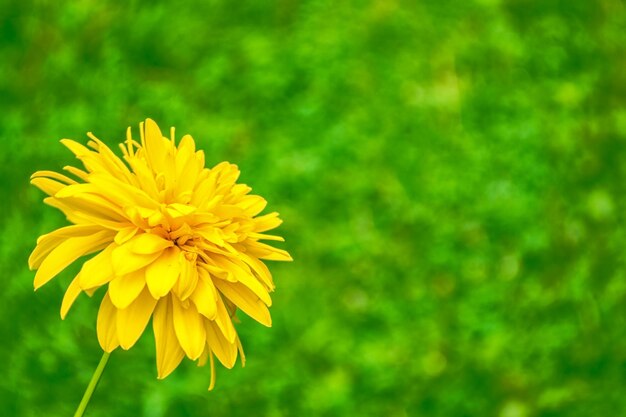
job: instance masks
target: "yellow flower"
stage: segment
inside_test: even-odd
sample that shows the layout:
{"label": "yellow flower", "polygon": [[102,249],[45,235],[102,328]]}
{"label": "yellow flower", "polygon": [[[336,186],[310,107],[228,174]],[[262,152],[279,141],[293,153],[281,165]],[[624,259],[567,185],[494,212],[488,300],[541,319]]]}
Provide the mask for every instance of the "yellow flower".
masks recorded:
{"label": "yellow flower", "polygon": [[69,166],[63,168],[77,179],[53,171],[37,171],[30,182],[50,196],[43,201],[63,212],[73,225],[63,227],[39,238],[29,261],[30,269],[38,269],[34,281],[36,290],[80,257],[98,252],[95,256],[85,262],[65,293],[61,308],[62,319],[82,290],[90,296],[101,286],[109,286],[101,302],[97,320],[98,339],[103,351],[110,352],[120,346],[125,349],[132,347],[144,331],[151,317],[155,337],[158,378],[165,378],[177,367],[185,355],[203,365],[210,360],[212,389],[215,376],[213,354],[226,368],[233,368],[239,351],[244,366],[245,359],[240,341],[233,324],[237,307],[264,326],[271,326],[269,308],[274,284],[268,268],[261,260],[291,261],[291,257],[286,251],[264,244],[261,240],[284,240],[280,237],[263,233],[282,223],[276,212],[258,216],[267,204],[263,197],[248,194],[251,187],[236,183],[240,172],[235,165],[223,162],[210,169],[206,168],[204,153],[196,150],[193,138],[186,134],[176,146],[173,127],[169,138],[164,137],[154,120],[148,119],[140,125],[141,143],[134,141],[128,127],[126,143],[120,144],[126,164],[102,142],[90,133],[89,148],[67,138],[61,141],[84,165],[84,170]]}

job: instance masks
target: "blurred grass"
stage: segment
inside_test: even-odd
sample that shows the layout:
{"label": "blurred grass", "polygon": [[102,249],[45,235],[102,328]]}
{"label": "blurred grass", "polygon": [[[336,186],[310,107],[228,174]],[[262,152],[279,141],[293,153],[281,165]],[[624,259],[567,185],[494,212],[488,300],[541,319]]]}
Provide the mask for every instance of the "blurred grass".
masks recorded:
{"label": "blurred grass", "polygon": [[0,185],[2,290],[0,294],[0,411],[10,416],[71,416],[101,355],[94,332],[98,299],[80,298],[64,322],[57,316],[63,291],[72,276],[70,270],[33,295],[26,259],[38,236],[64,224],[63,217],[41,202],[42,194],[28,185],[28,176],[37,169],[58,169],[75,161],[57,141],[64,136],[84,141],[88,129],[114,147],[126,130],[147,116],[195,137],[211,165],[226,159],[242,167],[242,180],[267,199],[286,221],[281,229],[296,263],[271,265],[278,286],[272,310],[274,325],[270,331],[245,318],[239,329],[249,359],[245,369],[218,369],[217,390],[208,394],[209,371],[186,362],[165,381],[156,381],[153,339],[149,333],[130,352],[116,351],[88,410],[88,416],[188,416],[251,415],[274,416],[617,416],[626,413],[625,247],[626,11],[622,1],[403,1],[385,0],[241,2],[211,1],[56,2],[4,0],[0,8]]}

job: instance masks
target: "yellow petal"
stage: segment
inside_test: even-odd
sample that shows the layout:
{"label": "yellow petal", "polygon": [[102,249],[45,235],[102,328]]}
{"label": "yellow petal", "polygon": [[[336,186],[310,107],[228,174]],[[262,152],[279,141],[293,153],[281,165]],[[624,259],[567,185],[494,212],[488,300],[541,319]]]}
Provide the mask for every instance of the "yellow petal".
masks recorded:
{"label": "yellow petal", "polygon": [[262,240],[270,240],[284,242],[285,240],[283,237],[275,235],[264,234],[260,233],[253,232],[249,233],[248,232],[248,237],[253,239]]}
{"label": "yellow petal", "polygon": [[129,165],[131,166],[139,184],[141,189],[145,191],[148,195],[155,199],[159,200],[159,191],[156,184],[154,175],[151,169],[148,165],[146,159],[142,158],[132,158],[128,159]]}
{"label": "yellow petal", "polygon": [[36,274],[34,281],[35,290],[39,288],[57,275],[61,271],[73,262],[80,257],[89,253],[94,250],[98,249],[104,244],[108,242],[112,239],[112,234],[108,231],[101,231],[89,236],[69,238],[53,249],[41,264]]}
{"label": "yellow petal", "polygon": [[190,359],[195,360],[202,354],[206,341],[205,328],[203,323],[205,319],[198,313],[194,303],[187,303],[186,306],[174,296],[172,297],[173,305],[173,317],[175,333],[183,350]]}
{"label": "yellow petal", "polygon": [[84,171],[72,166],[64,166],[63,169],[74,175],[84,181],[88,181],[88,174]]}
{"label": "yellow petal", "polygon": [[155,338],[158,378],[162,379],[168,376],[178,365],[184,357],[184,353],[180,345],[176,336],[173,324],[173,315],[171,301],[171,296],[159,300],[153,316],[153,327]]}
{"label": "yellow petal", "polygon": [[[90,183],[94,185],[99,191],[98,193],[106,196],[119,207],[124,207],[128,205],[135,205],[141,207],[158,210],[160,205],[143,190],[127,183],[121,181],[109,175],[99,174],[93,174],[89,176]],[[65,188],[76,187],[73,185]]]}
{"label": "yellow petal", "polygon": [[85,290],[87,289],[96,288],[105,284],[114,278],[114,274],[111,263],[111,255],[115,245],[111,244],[100,253],[91,259],[84,263],[81,269],[80,278],[79,282],[81,289]]}
{"label": "yellow petal", "polygon": [[145,287],[145,268],[132,273],[114,278],[109,284],[109,293],[112,303],[119,309],[123,309],[129,306],[139,295]]}
{"label": "yellow petal", "polygon": [[259,213],[264,210],[267,204],[267,201],[261,197],[256,195],[249,195],[251,196],[246,196],[237,204],[244,208],[245,213],[249,216],[252,217],[256,216]]}
{"label": "yellow petal", "polygon": [[198,282],[198,273],[195,259],[187,259],[185,255],[180,256],[180,275],[174,289],[175,294],[183,301],[187,299],[194,291]]}
{"label": "yellow petal", "polygon": [[198,281],[195,289],[190,298],[196,306],[198,312],[207,318],[213,320],[215,319],[217,314],[216,299],[216,290],[207,271],[202,268],[198,268]]}
{"label": "yellow petal", "polygon": [[261,259],[280,261],[293,261],[292,257],[285,250],[279,249],[257,241],[247,241],[246,246],[249,254],[257,257]]}
{"label": "yellow petal", "polygon": [[241,251],[240,257],[256,274],[269,291],[274,290],[275,286],[270,272],[268,267],[261,261],[257,258],[249,256]]}
{"label": "yellow petal", "polygon": [[164,138],[157,124],[153,120],[148,118],[145,122],[144,127],[145,127],[144,136],[144,148],[148,162],[152,169],[156,172],[163,172],[166,158],[166,147],[167,142]]}
{"label": "yellow petal", "polygon": [[112,253],[112,264],[114,272],[118,276],[125,275],[143,268],[147,266],[157,259],[161,254],[159,251],[151,254],[140,254],[134,253],[131,249],[132,242],[130,241],[123,245],[115,248]]}
{"label": "yellow petal", "polygon": [[236,342],[239,354],[240,354],[242,367],[245,367],[246,362],[246,358],[244,352],[243,347],[242,345],[239,337],[237,337],[236,340]]}
{"label": "yellow petal", "polygon": [[[213,207],[212,204],[221,200],[224,196],[214,196],[214,192],[216,187],[215,179],[211,178],[210,170],[209,173],[209,178],[204,179],[200,180],[193,194],[192,194],[190,203],[195,206],[206,210]],[[215,173],[211,176],[215,178]]]}
{"label": "yellow petal", "polygon": [[126,221],[121,222],[108,219],[87,211],[80,211],[80,209],[72,208],[66,204],[67,200],[62,201],[58,201],[55,206],[65,213],[68,219],[72,218],[78,223],[99,225],[101,229],[109,229],[116,232],[126,227],[127,223]]}
{"label": "yellow petal", "polygon": [[201,367],[205,366],[208,360],[209,356],[210,349],[207,348],[209,347],[205,344],[204,350],[198,359],[197,367]]}
{"label": "yellow petal", "polygon": [[234,283],[217,279],[214,283],[221,293],[223,294],[243,311],[258,322],[268,327],[271,327],[271,317],[268,309],[265,303],[254,293],[246,286],[239,282]]}
{"label": "yellow petal", "polygon": [[139,230],[136,226],[130,226],[119,230],[114,239],[115,243],[119,245],[121,245],[125,243],[129,240],[134,237]]}
{"label": "yellow petal", "polygon": [[37,246],[33,251],[29,258],[29,265],[30,269],[38,268],[47,255],[61,243],[71,237],[82,237],[94,234],[103,229],[101,227],[92,225],[73,225],[60,228],[50,233],[43,235],[37,239]]}
{"label": "yellow petal", "polygon": [[102,300],[98,314],[97,321],[97,334],[100,345],[105,352],[110,352],[119,346],[119,343],[117,335],[116,317],[117,311],[111,302],[108,293],[106,293]]}
{"label": "yellow petal", "polygon": [[164,250],[160,257],[146,268],[146,283],[153,297],[158,298],[165,296],[172,288],[176,282],[180,274],[181,267],[179,257],[180,249],[177,247],[173,247]]}
{"label": "yellow petal", "polygon": [[89,183],[78,183],[68,186],[64,187],[56,193],[54,196],[61,199],[70,197],[74,197],[81,194],[99,194],[99,190],[93,185]]}
{"label": "yellow petal", "polygon": [[217,194],[223,194],[233,186],[239,177],[240,173],[238,166],[234,164],[224,161],[215,166],[212,170],[216,170],[218,175],[218,183],[220,184],[217,190]]}
{"label": "yellow petal", "polygon": [[73,140],[69,139],[62,139],[60,142],[65,146],[73,153],[78,157],[80,158],[84,156],[89,154],[91,152],[88,148],[81,144]]}
{"label": "yellow petal", "polygon": [[178,147],[175,160],[177,181],[175,193],[178,195],[191,192],[193,189],[201,166],[198,165],[198,161],[195,157],[195,144],[192,137],[186,134],[182,139]]}
{"label": "yellow petal", "polygon": [[196,207],[182,204],[174,203],[168,205],[166,209],[167,213],[173,218],[177,218],[187,216],[191,214],[196,211]]}
{"label": "yellow petal", "polygon": [[79,143],[69,139],[62,139],[61,142],[64,145],[79,158],[85,167],[90,172],[103,172],[113,176],[116,173],[110,171],[99,154],[90,150],[86,147]]}
{"label": "yellow petal", "polygon": [[224,241],[220,235],[219,231],[211,225],[203,230],[201,229],[195,230],[202,238],[215,245],[220,246],[224,246]]}
{"label": "yellow petal", "polygon": [[144,289],[138,297],[127,307],[117,311],[117,330],[120,346],[126,350],[133,346],[143,332],[156,306],[157,300],[152,297],[147,289]]}
{"label": "yellow petal", "polygon": [[132,238],[129,242],[131,246],[130,248],[134,253],[139,254],[150,254],[163,251],[163,249],[170,247],[174,245],[172,241],[163,239],[163,238],[155,234],[147,233],[143,233]]}
{"label": "yellow petal", "polygon": [[57,172],[51,171],[38,171],[31,175],[31,179],[37,178],[40,177],[45,177],[53,179],[62,182],[66,184],[73,184],[77,183],[76,181],[64,175]]}
{"label": "yellow petal", "polygon": [[227,340],[219,329],[215,322],[209,320],[205,320],[206,336],[206,340],[212,351],[217,357],[220,362],[226,367],[230,369],[234,366],[237,356],[237,346],[235,342],[231,342]]}
{"label": "yellow petal", "polygon": [[72,305],[80,293],[81,289],[79,283],[80,275],[77,275],[72,281],[68,287],[63,298],[60,314],[62,319],[64,319]]}
{"label": "yellow petal", "polygon": [[106,228],[116,231],[128,226],[128,220],[124,217],[124,213],[117,207],[102,197],[97,195],[85,193],[71,197],[59,199],[51,197],[43,200],[45,203],[57,208],[66,214],[68,219],[75,218],[80,218],[85,219],[78,223],[102,225],[101,229]]}
{"label": "yellow petal", "polygon": [[257,232],[262,232],[273,229],[279,226],[282,222],[282,220],[278,218],[279,214],[280,213],[274,212],[268,214],[254,218],[253,220],[255,225],[254,230]]}
{"label": "yellow petal", "polygon": [[211,373],[211,377],[210,384],[208,388],[208,391],[212,391],[214,389],[216,376],[215,368],[214,357],[213,353],[210,353],[210,359]]}
{"label": "yellow petal", "polygon": [[132,183],[134,182],[134,178],[126,165],[112,152],[110,148],[96,137],[90,132],[88,132],[88,136],[96,143],[90,142],[89,145],[91,146],[97,151],[102,162],[107,167],[107,171],[109,172],[117,178]]}
{"label": "yellow petal", "polygon": [[235,341],[237,335],[231,319],[230,315],[227,310],[221,295],[218,292],[216,299],[216,306],[217,312],[215,322],[218,326],[221,331],[226,338],[231,343]]}
{"label": "yellow petal", "polygon": [[30,183],[34,185],[49,196],[53,196],[65,187],[68,186],[67,185],[55,180],[48,178],[40,177],[31,179]]}
{"label": "yellow petal", "polygon": [[242,217],[246,214],[242,208],[235,205],[227,204],[221,204],[213,209],[213,213],[222,218],[227,218]]}
{"label": "yellow petal", "polygon": [[271,299],[267,290],[256,277],[252,273],[246,264],[238,260],[230,260],[224,257],[216,256],[213,258],[215,263],[226,271],[232,273],[235,279],[243,284],[256,294],[266,305],[271,306]]}

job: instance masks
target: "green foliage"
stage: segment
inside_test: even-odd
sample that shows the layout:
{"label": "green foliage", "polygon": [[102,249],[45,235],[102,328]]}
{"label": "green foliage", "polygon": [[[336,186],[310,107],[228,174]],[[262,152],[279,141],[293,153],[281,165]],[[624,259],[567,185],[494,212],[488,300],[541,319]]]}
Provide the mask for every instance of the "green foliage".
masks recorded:
{"label": "green foliage", "polygon": [[152,334],[148,332],[134,349],[114,352],[87,416],[498,416],[502,417],[623,415],[626,411],[626,305],[625,224],[626,152],[626,10],[619,0],[577,1],[483,0],[472,2],[383,0],[240,2],[235,1],[65,2],[4,0],[0,12],[0,211],[0,267],[3,275],[0,296],[0,410],[7,416],[71,416],[101,355],[94,331],[101,291],[91,299],[81,296],[64,322],[57,312],[74,267],[34,294],[26,260],[38,236],[66,223],[61,214],[41,203],[42,194],[28,184],[29,174],[40,169],[57,170],[76,161],[57,141],[65,136],[85,142],[88,129],[113,147],[146,116],[195,137],[211,165],[226,159],[241,166],[243,180],[286,220],[281,229],[295,263],[271,265],[278,286],[272,309],[274,327],[269,330],[245,318],[239,327],[249,364],[229,371],[219,367],[216,391],[207,394],[210,372],[187,361],[168,378],[157,382]]}

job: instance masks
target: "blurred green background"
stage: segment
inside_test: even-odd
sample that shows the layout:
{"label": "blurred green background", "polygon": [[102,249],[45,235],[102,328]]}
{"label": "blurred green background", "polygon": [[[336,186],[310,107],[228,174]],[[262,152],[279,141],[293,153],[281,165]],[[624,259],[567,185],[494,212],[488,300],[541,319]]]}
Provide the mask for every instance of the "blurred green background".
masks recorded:
{"label": "blurred green background", "polygon": [[209,370],[186,361],[165,381],[157,381],[151,331],[131,351],[115,351],[86,415],[91,416],[505,416],[626,416],[626,197],[626,8],[618,0],[409,1],[383,0],[239,2],[229,1],[85,1],[67,2],[4,0],[0,4],[0,235],[0,364],[0,411],[5,416],[71,416],[101,355],[94,330],[98,300],[81,296],[65,321],[58,318],[62,294],[73,275],[71,269],[34,294],[26,259],[38,236],[66,224],[63,216],[41,202],[43,194],[27,183],[31,172],[77,163],[58,140],[66,136],[84,142],[89,130],[113,147],[124,138],[125,129],[148,117],[195,137],[211,166],[225,159],[241,166],[243,180],[286,220],[280,231],[296,262],[271,265],[277,285],[272,311],[274,326],[269,330],[247,319],[238,327],[248,356],[246,368],[218,369],[217,389],[208,394]]}

